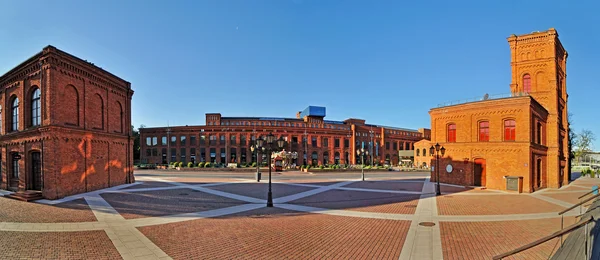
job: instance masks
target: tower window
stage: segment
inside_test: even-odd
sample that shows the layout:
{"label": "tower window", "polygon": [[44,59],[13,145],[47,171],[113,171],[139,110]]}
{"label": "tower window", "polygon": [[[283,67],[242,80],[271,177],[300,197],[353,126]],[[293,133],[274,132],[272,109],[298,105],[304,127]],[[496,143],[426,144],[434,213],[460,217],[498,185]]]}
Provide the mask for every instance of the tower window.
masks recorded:
{"label": "tower window", "polygon": [[479,122],[479,141],[481,142],[485,142],[489,141],[489,122],[487,121],[481,121],[483,122]]}
{"label": "tower window", "polygon": [[531,76],[529,74],[525,74],[523,77],[523,91],[526,93],[530,93],[531,91]]}
{"label": "tower window", "polygon": [[456,142],[456,125],[454,124],[449,124],[447,127],[447,142]]}
{"label": "tower window", "polygon": [[504,140],[507,141],[515,141],[516,131],[516,124],[515,120],[505,120],[504,123]]}

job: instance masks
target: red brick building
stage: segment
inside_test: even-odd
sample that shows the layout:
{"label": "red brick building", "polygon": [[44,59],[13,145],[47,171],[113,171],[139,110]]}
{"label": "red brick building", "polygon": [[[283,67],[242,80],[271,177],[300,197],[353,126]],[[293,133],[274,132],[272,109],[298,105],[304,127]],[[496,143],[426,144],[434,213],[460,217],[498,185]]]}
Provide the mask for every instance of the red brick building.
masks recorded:
{"label": "red brick building", "polygon": [[355,156],[357,148],[363,147],[371,153],[365,160],[365,164],[390,164],[397,165],[399,161],[399,151],[413,149],[413,143],[423,138],[429,131],[422,131],[368,124],[365,120],[352,118],[342,121],[325,120],[325,108],[310,106],[305,110],[297,113],[295,118],[243,117],[223,117],[218,113],[206,113],[206,125],[144,128],[140,129],[141,143],[141,163],[162,164],[173,162],[250,163],[256,161],[256,155],[251,152],[250,146],[257,136],[264,136],[271,132],[278,137],[284,138],[287,142],[286,151],[298,153],[296,165],[307,164],[319,165],[336,164],[360,164],[360,157]]}
{"label": "red brick building", "polygon": [[[523,192],[530,192],[549,187],[558,188],[568,183],[567,164],[569,155],[568,148],[568,139],[569,127],[567,119],[566,62],[568,56],[559,39],[556,30],[552,28],[544,32],[536,32],[519,36],[511,35],[508,40],[510,46],[512,74],[510,88],[510,94],[501,96],[483,96],[478,100],[470,100],[441,105],[430,110],[432,139],[429,145],[438,143],[446,148],[446,154],[440,162],[440,181],[455,184],[474,186],[485,186],[489,188],[503,190],[517,188],[509,182],[511,176],[521,180]],[[419,146],[422,150],[428,144],[424,142]],[[432,172],[432,179],[435,180],[436,174]]]}
{"label": "red brick building", "polygon": [[70,195],[133,182],[132,159],[131,117],[130,112],[132,92],[130,83],[88,62],[57,49],[53,46],[49,46],[0,77],[0,159],[1,169],[0,188],[14,191],[39,190],[46,199],[55,199]]}

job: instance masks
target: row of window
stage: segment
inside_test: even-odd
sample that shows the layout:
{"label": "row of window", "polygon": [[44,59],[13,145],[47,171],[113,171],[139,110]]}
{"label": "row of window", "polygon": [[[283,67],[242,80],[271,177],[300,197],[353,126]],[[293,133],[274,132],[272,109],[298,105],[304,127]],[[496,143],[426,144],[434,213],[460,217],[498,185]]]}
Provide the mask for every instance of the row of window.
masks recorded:
{"label": "row of window", "polygon": [[[508,119],[504,121],[504,136],[503,141],[516,141],[516,121],[512,119]],[[478,126],[478,142],[488,142],[490,138],[490,130],[489,121],[479,121]],[[452,123],[447,125],[447,142],[456,142],[456,124]],[[418,156],[418,149],[417,154]]]}
{"label": "row of window", "polygon": [[276,122],[266,121],[255,122],[241,121],[243,122],[237,121],[232,122],[228,121],[221,122],[223,123],[217,122],[208,122],[208,126],[220,126],[218,125],[227,126],[267,126],[290,127],[299,127],[320,128],[324,128],[340,130],[350,130],[350,128],[346,126],[342,125],[336,125],[314,124],[298,123],[280,122],[274,121]]}
{"label": "row of window", "polygon": [[[29,97],[30,113],[28,127],[39,126],[41,123],[41,100],[40,102],[41,93],[40,89],[35,86]],[[16,95],[12,95],[10,100],[11,110],[11,115],[9,125],[10,125],[9,132],[18,131],[19,123],[19,112],[20,102]],[[0,129],[2,125],[1,105],[0,108]]]}
{"label": "row of window", "polygon": [[[394,151],[400,147],[400,150],[410,150],[412,142],[385,142],[385,149],[389,150],[392,146]],[[219,144],[223,145],[227,144],[232,145],[237,145],[237,136],[231,134],[229,143],[226,143],[226,135],[219,135],[220,140]],[[158,137],[146,137],[146,146],[158,146]],[[188,136],[179,136],[179,143],[181,147],[187,145]],[[209,145],[217,145],[217,135],[209,135]],[[321,141],[321,147],[329,147],[330,143],[328,137],[323,137]],[[196,146],[198,143],[195,136],[189,136],[189,142],[190,146]],[[339,148],[341,143],[341,138],[333,138],[333,147]],[[311,137],[311,146],[316,148],[318,145],[318,137]],[[247,145],[246,135],[242,135],[240,138],[240,145]],[[177,145],[177,136],[171,136],[170,145],[175,146]],[[161,146],[167,146],[167,136],[161,136]],[[201,135],[199,145],[206,145],[206,136]],[[292,135],[291,144],[298,144],[298,137]],[[350,139],[343,139],[344,147],[349,147]],[[302,140],[304,144],[308,144],[307,138],[303,136]],[[256,136],[251,136],[252,141],[256,140]],[[288,141],[288,137],[281,137],[286,141]],[[357,146],[359,142],[357,139]]]}
{"label": "row of window", "polygon": [[[187,152],[186,148],[180,148],[180,153],[177,154],[177,148],[170,148],[170,162],[178,161],[185,162],[189,161],[194,162],[205,162],[208,154],[208,161],[212,163],[238,162],[237,148],[229,148],[229,157],[227,157],[227,151],[225,148],[221,148],[217,154],[217,148],[210,148],[206,154],[207,149],[203,148],[199,148],[199,154],[197,154],[195,148],[189,148],[189,159],[187,156]],[[250,151],[245,148],[241,148],[240,158],[239,162],[243,163],[247,163],[247,153]],[[157,148],[146,149],[146,157],[159,156]],[[327,150],[322,153],[322,160],[323,164],[330,164],[330,154]],[[319,152],[314,151],[310,154],[310,158],[313,164],[319,159]],[[161,153],[162,163],[167,163],[167,148],[162,148]],[[339,152],[333,152],[334,163],[339,164],[342,154]],[[344,163],[350,163],[350,157],[354,153],[344,152]],[[303,160],[305,165],[308,157],[306,153],[302,153],[296,160]],[[251,162],[256,162],[256,154],[251,152]],[[388,153],[385,157],[385,160],[389,162],[392,156]],[[266,154],[262,154],[262,161],[267,161]],[[365,161],[370,160],[371,156],[365,156]],[[218,156],[221,158],[217,162]],[[292,162],[297,163],[297,161]]]}

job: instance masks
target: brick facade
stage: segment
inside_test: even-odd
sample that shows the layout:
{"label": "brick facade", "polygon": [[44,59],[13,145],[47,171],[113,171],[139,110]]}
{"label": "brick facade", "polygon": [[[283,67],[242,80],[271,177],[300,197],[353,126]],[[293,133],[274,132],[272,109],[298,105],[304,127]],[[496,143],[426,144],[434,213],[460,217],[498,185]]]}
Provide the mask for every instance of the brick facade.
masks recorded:
{"label": "brick facade", "polygon": [[[439,107],[430,110],[432,142],[428,145],[438,143],[446,148],[445,156],[440,161],[440,181],[456,184],[472,186],[485,186],[492,189],[506,190],[506,176],[523,176],[523,191],[529,192],[548,187],[557,188],[567,183],[566,167],[569,155],[568,150],[567,98],[565,80],[566,52],[558,39],[558,35],[553,28],[547,31],[518,36],[513,35],[508,38],[511,50],[512,82],[510,86],[511,94],[504,97],[486,97],[481,101]],[[454,169],[450,174],[445,169],[451,163]],[[435,170],[430,177],[435,180]]]}
{"label": "brick facade", "polygon": [[[285,150],[298,153],[297,165],[304,164],[303,156],[306,151],[306,163],[315,165],[336,164],[355,164],[360,163],[360,157],[356,156],[356,150],[364,145],[365,149],[372,155],[365,158],[365,164],[380,164],[390,163],[397,166],[399,160],[398,151],[413,149],[413,143],[423,138],[423,133],[415,130],[366,124],[364,119],[348,119],[344,121],[332,121],[326,120],[322,117],[308,116],[301,118],[299,112],[296,118],[222,117],[217,113],[206,114],[206,125],[200,126],[157,127],[140,129],[141,143],[141,163],[160,164],[172,162],[200,162],[229,163],[227,162],[248,163],[256,161],[250,149],[254,136],[264,136],[271,132],[278,137],[286,138],[287,142]],[[221,158],[221,150],[225,153],[224,159]],[[186,137],[182,144],[182,136]],[[170,141],[174,136],[175,142]],[[369,146],[370,141],[375,145]]]}
{"label": "brick facade", "polygon": [[[1,161],[0,188],[14,191],[33,190],[41,190],[44,197],[48,199],[57,199],[70,195],[133,182],[132,159],[131,117],[130,110],[133,92],[129,83],[90,63],[50,46],[0,77],[0,147]],[[36,99],[35,91],[39,91],[39,99]]]}

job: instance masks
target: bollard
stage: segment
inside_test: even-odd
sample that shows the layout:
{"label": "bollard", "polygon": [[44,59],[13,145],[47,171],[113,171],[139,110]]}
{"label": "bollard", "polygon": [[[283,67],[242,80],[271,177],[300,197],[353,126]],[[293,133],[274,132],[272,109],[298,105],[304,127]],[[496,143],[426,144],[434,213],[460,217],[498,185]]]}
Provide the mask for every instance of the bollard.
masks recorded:
{"label": "bollard", "polygon": [[257,172],[256,171],[255,176],[257,182],[260,182],[261,178],[261,172]]}

